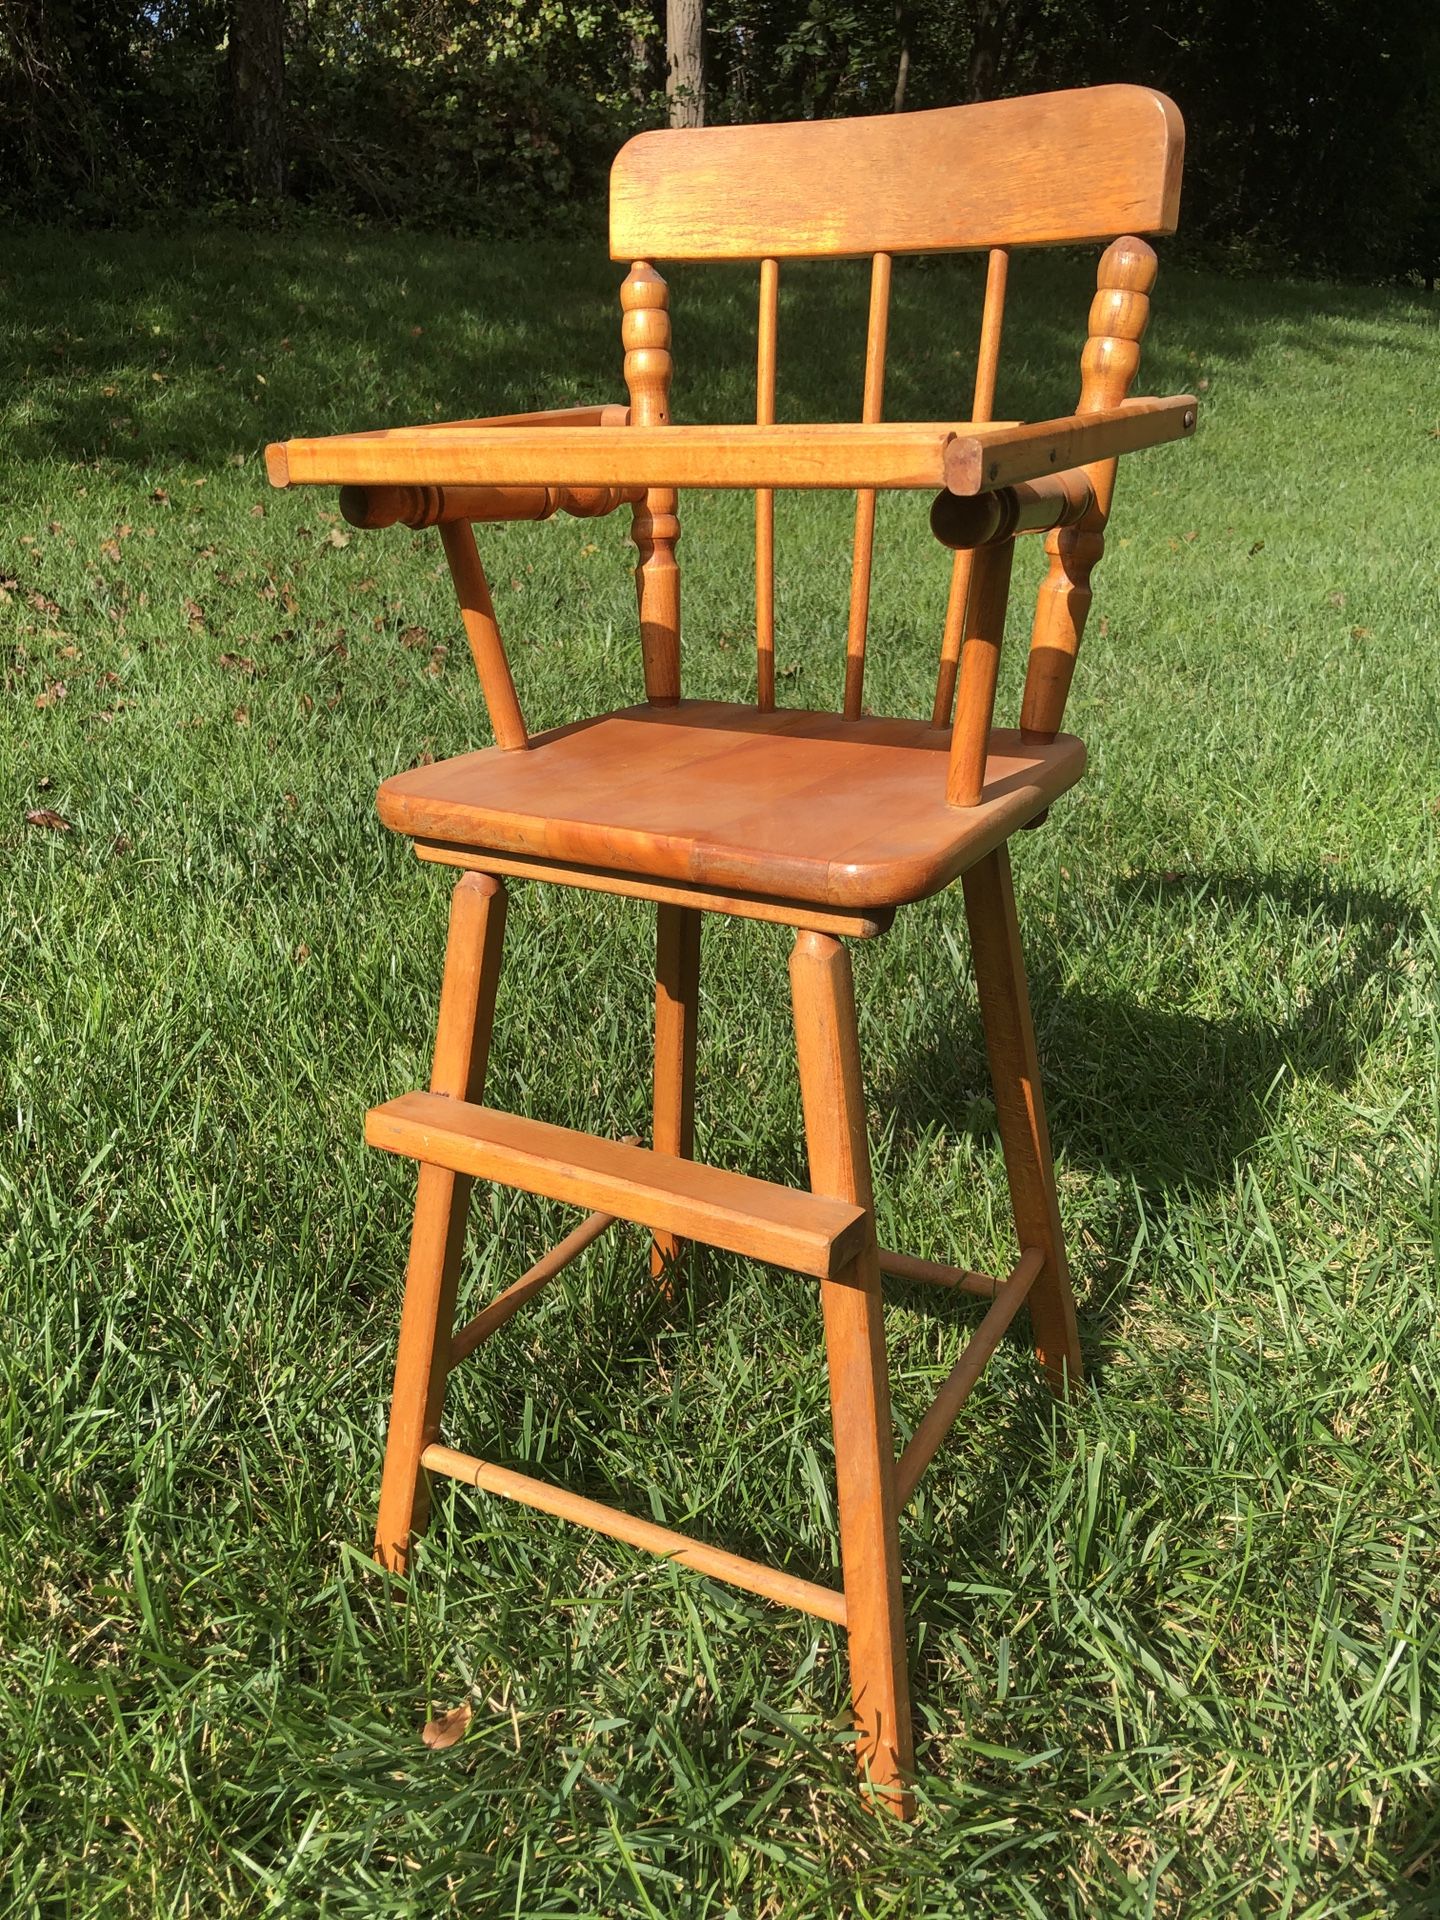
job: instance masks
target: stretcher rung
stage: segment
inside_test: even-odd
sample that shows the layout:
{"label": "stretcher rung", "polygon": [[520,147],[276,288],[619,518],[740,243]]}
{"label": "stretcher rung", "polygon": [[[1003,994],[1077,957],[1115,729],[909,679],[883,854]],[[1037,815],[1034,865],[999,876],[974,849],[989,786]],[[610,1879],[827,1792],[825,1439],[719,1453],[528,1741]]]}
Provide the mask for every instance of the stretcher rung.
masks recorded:
{"label": "stretcher rung", "polygon": [[695,1540],[683,1534],[526,1475],[434,1443],[421,1454],[423,1467],[590,1529],[787,1606],[842,1625],[846,1624],[846,1601],[841,1592]]}

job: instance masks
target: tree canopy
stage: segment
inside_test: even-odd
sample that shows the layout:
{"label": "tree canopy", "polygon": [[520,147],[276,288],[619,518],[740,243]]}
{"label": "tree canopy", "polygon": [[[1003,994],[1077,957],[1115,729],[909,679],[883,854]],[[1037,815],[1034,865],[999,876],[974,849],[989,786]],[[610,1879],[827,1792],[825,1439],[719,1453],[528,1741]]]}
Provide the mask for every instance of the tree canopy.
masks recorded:
{"label": "tree canopy", "polygon": [[337,216],[503,230],[597,213],[612,152],[630,132],[680,116],[718,122],[885,112],[1114,79],[1152,83],[1175,96],[1188,122],[1185,244],[1255,263],[1375,277],[1434,270],[1440,250],[1440,11],[1431,0],[1393,0],[1384,10],[1340,0],[930,0],[669,0],[673,36],[677,16],[704,17],[699,66],[692,24],[682,74],[666,57],[666,0],[37,0],[8,0],[0,25],[0,204],[18,218],[120,224],[180,211],[311,209]]}

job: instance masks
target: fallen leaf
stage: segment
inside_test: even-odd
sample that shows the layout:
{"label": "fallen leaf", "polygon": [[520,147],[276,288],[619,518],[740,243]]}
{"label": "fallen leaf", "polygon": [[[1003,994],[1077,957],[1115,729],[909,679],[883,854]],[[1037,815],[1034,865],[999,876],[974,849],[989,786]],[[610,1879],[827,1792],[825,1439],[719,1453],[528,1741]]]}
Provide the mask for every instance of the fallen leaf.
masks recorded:
{"label": "fallen leaf", "polygon": [[1253,557],[1264,549],[1265,543],[1263,539],[1254,542],[1249,549],[1248,557]]}
{"label": "fallen leaf", "polygon": [[116,836],[112,843],[111,851],[113,856],[122,856],[131,852],[133,843],[128,836],[121,834]]}
{"label": "fallen leaf", "polygon": [[342,549],[347,547],[350,543],[350,535],[337,527],[332,529],[326,536],[326,542],[333,548]]}
{"label": "fallen leaf", "polygon": [[250,716],[248,708],[240,706],[233,710],[232,718],[235,724],[242,727],[248,727],[250,723]]}
{"label": "fallen leaf", "polygon": [[429,631],[420,625],[410,625],[403,629],[399,636],[402,646],[408,649],[418,649],[429,645]]}
{"label": "fallen leaf", "polygon": [[78,660],[81,656],[80,649],[72,643],[68,644],[59,649],[58,658],[66,660]]}
{"label": "fallen leaf", "polygon": [[49,808],[38,808],[27,811],[25,818],[26,822],[34,827],[61,832],[72,832],[72,823],[59,813]]}
{"label": "fallen leaf", "polygon": [[265,506],[261,503],[256,503],[249,509],[250,517],[255,518],[260,518],[265,517],[266,511]]}
{"label": "fallen leaf", "polygon": [[303,712],[308,716],[314,711],[314,699],[309,693],[301,693],[299,703]]}
{"label": "fallen leaf", "polygon": [[203,609],[196,601],[187,597],[183,603],[183,609],[186,615],[188,628],[192,633],[203,631],[205,624],[205,617]]}
{"label": "fallen leaf", "polygon": [[1346,605],[1347,597],[1343,591],[1331,592],[1327,597],[1329,606],[1339,609]]}
{"label": "fallen leaf", "polygon": [[438,1751],[449,1749],[460,1742],[472,1722],[473,1712],[469,1702],[463,1702],[458,1706],[428,1720],[422,1731],[422,1741],[430,1750]]}
{"label": "fallen leaf", "polygon": [[1350,637],[1355,640],[1367,640],[1374,637],[1373,629],[1363,626],[1355,626],[1350,629]]}
{"label": "fallen leaf", "polygon": [[43,774],[37,778],[36,785],[37,790],[43,792],[52,790],[54,785],[53,775]]}
{"label": "fallen leaf", "polygon": [[68,690],[64,682],[50,682],[44,691],[35,698],[34,704],[37,709],[46,709],[67,699]]}
{"label": "fallen leaf", "polygon": [[257,676],[257,669],[254,660],[250,657],[229,652],[222,652],[218,657],[218,663],[223,669],[241,674],[244,678],[253,679]]}
{"label": "fallen leaf", "polygon": [[170,499],[168,491],[164,487],[158,486],[151,491],[151,499],[160,504],[168,504]]}

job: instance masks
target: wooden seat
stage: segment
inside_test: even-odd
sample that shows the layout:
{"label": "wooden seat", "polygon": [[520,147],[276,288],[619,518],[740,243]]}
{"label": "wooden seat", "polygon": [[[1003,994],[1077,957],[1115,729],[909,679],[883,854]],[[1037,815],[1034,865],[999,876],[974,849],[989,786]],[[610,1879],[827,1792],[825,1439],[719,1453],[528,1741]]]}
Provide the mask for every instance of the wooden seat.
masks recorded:
{"label": "wooden seat", "polygon": [[825,905],[881,908],[919,899],[940,889],[1054,801],[1084,770],[1084,748],[1072,735],[1027,747],[1014,730],[992,730],[981,802],[961,810],[944,802],[950,733],[916,721],[868,718],[852,723],[832,714],[688,701],[669,708],[638,706],[535,736],[524,754],[488,749],[407,771],[383,783],[377,805],[386,826],[426,842],[508,853]]}
{"label": "wooden seat", "polygon": [[[1119,86],[841,122],[645,133],[621,151],[611,177],[611,253],[630,262],[620,293],[627,401],[289,441],[266,452],[273,485],[339,484],[341,513],[357,528],[437,528],[490,716],[495,744],[386,780],[378,811],[428,861],[457,866],[429,1092],[393,1099],[370,1114],[371,1141],[419,1163],[375,1544],[381,1565],[404,1574],[429,1515],[431,1474],[530,1505],[844,1628],[860,1769],[884,1808],[908,1811],[913,1754],[898,1521],[990,1356],[1023,1306],[1044,1377],[1059,1395],[1081,1380],[1081,1361],[1007,848],[1082,776],[1085,749],[1060,729],[1123,456],[1194,432],[1193,397],[1132,395],[1157,264],[1142,234],[1174,230],[1184,136],[1173,104],[1144,88]],[[612,1509],[441,1439],[447,1375],[619,1220],[650,1229],[649,1280],[674,1297],[692,1238],[812,1275],[820,1296],[830,1388],[843,1592]],[[842,938],[882,937],[895,911],[959,879],[1015,1224],[1014,1264],[996,1277],[878,1247],[851,961]],[[509,881],[519,877],[655,902],[654,1120],[649,1145],[606,1141],[484,1106]],[[494,522],[620,513],[635,545],[639,633],[633,689],[606,696],[617,708],[531,736],[472,528]],[[703,914],[743,914],[795,928],[789,975],[811,1195],[693,1162]],[[857,491],[841,712],[786,710],[777,701],[775,489],[853,487]],[[679,487],[755,490],[754,703],[697,702],[682,697]],[[878,488],[934,494],[929,517],[951,577],[931,710],[914,718],[870,718],[863,699]],[[1011,247],[1103,241],[1074,414],[1031,423],[999,420],[994,406]],[[754,422],[676,427],[670,416],[673,355],[663,260],[755,262],[759,292]],[[870,300],[858,421],[776,425],[781,273],[794,259],[870,257]],[[929,398],[923,422],[883,419],[891,276],[897,255],[971,249],[985,254],[985,295],[972,391]],[[985,1315],[902,1450],[892,1432],[881,1276],[932,1282],[987,1299]],[[470,1189],[479,1178],[595,1210],[463,1325],[455,1326]],[[1043,536],[1048,564],[1035,608],[1018,728],[994,725],[1015,539]]]}

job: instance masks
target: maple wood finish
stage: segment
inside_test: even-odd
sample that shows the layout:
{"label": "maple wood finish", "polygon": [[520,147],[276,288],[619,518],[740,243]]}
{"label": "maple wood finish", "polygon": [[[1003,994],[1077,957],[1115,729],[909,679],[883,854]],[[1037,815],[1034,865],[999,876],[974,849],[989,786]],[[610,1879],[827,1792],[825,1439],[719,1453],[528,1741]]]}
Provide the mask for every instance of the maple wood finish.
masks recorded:
{"label": "maple wood finish", "polygon": [[[646,133],[622,150],[612,174],[612,251],[629,266],[620,294],[626,404],[289,441],[266,454],[273,484],[336,483],[352,525],[437,527],[492,720],[495,745],[392,776],[379,791],[379,815],[429,862],[458,867],[430,1090],[386,1101],[367,1116],[367,1139],[420,1165],[376,1546],[384,1566],[405,1570],[435,1472],[526,1504],[846,1627],[859,1764],[881,1806],[908,1813],[913,1758],[898,1519],[1008,1326],[1025,1305],[1039,1362],[1059,1394],[1081,1380],[1080,1353],[1011,881],[1008,840],[1039,821],[1084,771],[1084,746],[1060,729],[1122,455],[1194,432],[1193,397],[1131,398],[1156,266],[1143,234],[1174,230],[1184,135],[1172,103],[1140,87],[1107,87],[878,119]],[[448,1447],[439,1438],[445,1376],[620,1219],[650,1230],[652,1275],[673,1294],[692,1240],[766,1261],[818,1282],[831,1393],[843,1594]],[[1015,1224],[1015,1264],[1003,1278],[878,1247],[850,955],[841,938],[880,938],[899,909],[960,879]],[[648,900],[656,905],[653,1129],[650,1144],[609,1141],[483,1105],[505,907],[504,876]],[[631,509],[644,702],[528,733],[472,529],[485,522],[601,515]],[[713,911],[793,927],[790,979],[810,1178],[806,1193],[693,1160],[702,914]],[[843,487],[858,495],[839,713],[777,708],[774,490]],[[930,720],[871,716],[863,705],[878,489],[928,490],[933,531],[955,553]],[[681,648],[680,488],[756,489],[756,696],[753,705],[686,699]],[[920,250],[986,252],[985,300],[969,420],[884,421],[885,364],[895,260]],[[1075,413],[1035,424],[993,419],[1013,249],[1103,241]],[[776,425],[783,260],[869,255],[871,292],[858,422]],[[672,322],[663,261],[753,260],[759,272],[755,424],[672,424]],[[989,1308],[897,1460],[892,1430],[882,1294],[885,1276],[984,1298]],[[457,1331],[454,1314],[469,1187],[491,1179],[589,1211],[573,1231]],[[1035,613],[1019,729],[996,725],[994,712],[1016,536],[1041,533],[1050,561]]]}

